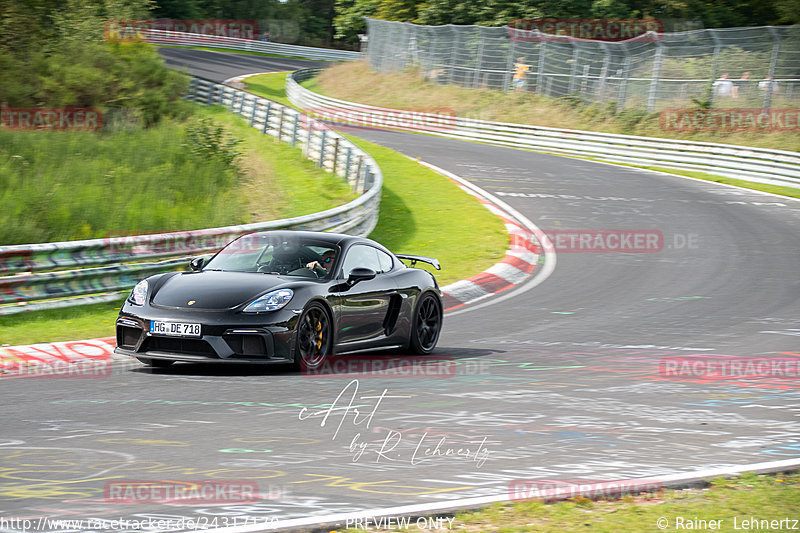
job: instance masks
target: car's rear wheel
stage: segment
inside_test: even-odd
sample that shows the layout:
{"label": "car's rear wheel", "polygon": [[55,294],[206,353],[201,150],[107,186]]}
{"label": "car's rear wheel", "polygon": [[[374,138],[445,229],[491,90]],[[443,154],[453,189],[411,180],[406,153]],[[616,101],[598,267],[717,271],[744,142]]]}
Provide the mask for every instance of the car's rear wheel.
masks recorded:
{"label": "car's rear wheel", "polygon": [[326,308],[320,303],[312,302],[303,311],[298,321],[294,354],[294,365],[297,370],[314,370],[322,366],[332,351],[333,330],[331,320]]}
{"label": "car's rear wheel", "polygon": [[435,294],[428,292],[421,297],[415,313],[410,342],[410,347],[413,352],[417,354],[427,354],[431,353],[437,344],[442,325],[442,318],[443,316],[441,304]]}
{"label": "car's rear wheel", "polygon": [[145,358],[137,357],[138,360],[147,366],[155,368],[164,368],[172,365],[175,361],[170,360]]}

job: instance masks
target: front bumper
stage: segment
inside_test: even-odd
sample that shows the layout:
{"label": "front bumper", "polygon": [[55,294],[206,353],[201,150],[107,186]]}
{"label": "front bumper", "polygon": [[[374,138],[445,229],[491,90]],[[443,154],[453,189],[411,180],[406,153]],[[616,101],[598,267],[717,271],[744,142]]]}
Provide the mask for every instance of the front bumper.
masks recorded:
{"label": "front bumper", "polygon": [[264,325],[260,324],[226,324],[216,320],[201,322],[201,337],[168,336],[150,333],[151,320],[169,320],[198,322],[196,315],[191,317],[172,317],[161,314],[157,317],[148,318],[125,313],[121,313],[116,323],[116,334],[117,348],[113,351],[118,354],[145,359],[160,359],[185,362],[238,363],[258,364],[267,363],[291,363],[291,358],[296,320],[281,324]]}

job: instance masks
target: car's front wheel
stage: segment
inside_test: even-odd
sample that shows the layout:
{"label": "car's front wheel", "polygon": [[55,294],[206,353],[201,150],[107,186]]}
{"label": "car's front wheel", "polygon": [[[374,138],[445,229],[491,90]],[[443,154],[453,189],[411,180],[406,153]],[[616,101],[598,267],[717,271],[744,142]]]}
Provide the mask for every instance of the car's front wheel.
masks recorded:
{"label": "car's front wheel", "polygon": [[311,302],[303,311],[298,321],[294,354],[294,368],[301,371],[314,370],[320,368],[332,351],[333,329],[331,320],[326,308],[321,303]]}
{"label": "car's front wheel", "polygon": [[427,354],[431,353],[437,344],[442,325],[443,312],[439,299],[431,292],[424,293],[419,302],[415,313],[410,342],[410,347],[413,352],[417,354]]}
{"label": "car's front wheel", "polygon": [[158,359],[153,359],[147,358],[137,357],[138,360],[147,366],[155,368],[164,368],[172,365],[175,361],[170,360]]}

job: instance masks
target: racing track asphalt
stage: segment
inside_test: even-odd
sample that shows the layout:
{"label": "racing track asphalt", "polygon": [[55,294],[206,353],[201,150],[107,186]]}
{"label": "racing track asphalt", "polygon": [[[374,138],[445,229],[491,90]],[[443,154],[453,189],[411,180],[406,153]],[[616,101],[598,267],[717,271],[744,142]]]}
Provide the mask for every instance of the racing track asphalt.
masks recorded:
{"label": "racing track asphalt", "polygon": [[[518,480],[547,479],[591,481],[664,476],[712,468],[800,458],[799,297],[800,202],[695,180],[555,156],[397,132],[361,131],[358,135],[451,171],[500,198],[544,230],[635,230],[663,237],[663,249],[639,253],[558,252],[557,267],[547,280],[531,290],[508,291],[494,304],[448,313],[436,356],[454,361],[454,373],[388,378],[359,374],[311,377],[284,371],[181,365],[154,371],[120,363],[105,380],[13,380],[3,383],[0,491],[4,516],[125,519],[172,518],[175,525],[234,526],[227,531],[256,530],[272,518],[318,520],[333,514],[414,504],[449,505],[445,502],[472,497],[515,495],[509,488],[530,486]],[[265,499],[255,504],[110,503],[103,499],[107,481],[162,480],[256,480]],[[227,68],[220,78],[270,69],[248,57],[212,58]],[[323,424],[327,405],[347,406],[352,397],[362,416],[349,409],[334,410]],[[712,359],[724,373],[704,372]]]}

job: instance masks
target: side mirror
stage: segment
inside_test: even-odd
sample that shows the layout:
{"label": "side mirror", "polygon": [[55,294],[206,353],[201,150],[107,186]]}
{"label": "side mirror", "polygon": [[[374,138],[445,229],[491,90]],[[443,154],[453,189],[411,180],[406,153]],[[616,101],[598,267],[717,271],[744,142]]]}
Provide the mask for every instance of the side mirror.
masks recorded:
{"label": "side mirror", "polygon": [[351,287],[357,283],[362,281],[373,280],[376,276],[376,272],[371,269],[358,267],[353,269],[350,273],[347,280],[347,285]]}
{"label": "side mirror", "polygon": [[206,262],[206,258],[201,256],[202,257],[197,257],[193,258],[190,262],[190,266],[191,270],[196,272],[202,270],[202,269]]}

